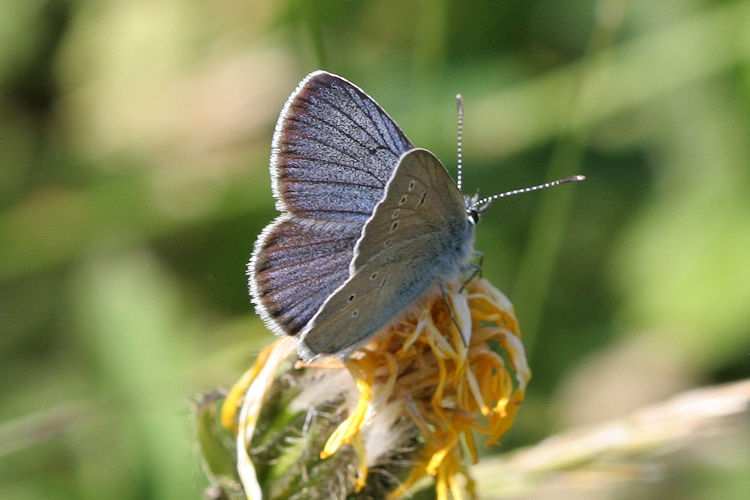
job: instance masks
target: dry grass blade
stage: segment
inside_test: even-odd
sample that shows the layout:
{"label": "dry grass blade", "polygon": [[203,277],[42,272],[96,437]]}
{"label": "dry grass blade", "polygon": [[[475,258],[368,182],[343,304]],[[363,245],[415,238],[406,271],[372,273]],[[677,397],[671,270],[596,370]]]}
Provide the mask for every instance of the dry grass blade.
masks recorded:
{"label": "dry grass blade", "polygon": [[532,447],[521,449],[493,460],[485,460],[473,469],[482,498],[496,498],[514,494],[531,494],[550,486],[566,485],[581,488],[603,487],[624,481],[652,479],[659,468],[654,456],[703,443],[700,438],[737,431],[737,418],[750,415],[750,379],[728,384],[691,390],[677,395],[663,402],[648,406],[623,417],[591,427],[574,430],[553,436]]}

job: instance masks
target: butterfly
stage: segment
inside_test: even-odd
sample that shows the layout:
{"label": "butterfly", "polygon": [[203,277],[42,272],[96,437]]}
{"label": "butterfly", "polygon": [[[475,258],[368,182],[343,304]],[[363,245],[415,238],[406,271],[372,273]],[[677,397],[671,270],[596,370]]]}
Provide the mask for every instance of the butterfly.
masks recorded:
{"label": "butterfly", "polygon": [[258,236],[248,268],[251,298],[259,315],[274,334],[295,336],[298,355],[307,362],[319,356],[334,356],[343,360],[433,287],[470,268],[475,224],[493,199],[583,178],[579,176],[481,199],[463,196],[457,184],[440,161],[427,149],[415,148],[400,128],[372,98],[345,78],[323,71],[315,71],[304,78],[288,99],[281,112],[273,136],[270,163],[272,189],[280,215]]}

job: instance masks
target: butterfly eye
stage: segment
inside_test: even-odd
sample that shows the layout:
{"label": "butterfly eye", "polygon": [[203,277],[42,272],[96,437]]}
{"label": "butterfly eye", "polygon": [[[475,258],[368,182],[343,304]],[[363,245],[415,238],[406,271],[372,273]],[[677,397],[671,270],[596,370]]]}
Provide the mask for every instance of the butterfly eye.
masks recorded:
{"label": "butterfly eye", "polygon": [[411,180],[408,187],[408,190],[411,191],[415,188],[416,184],[414,180]]}
{"label": "butterfly eye", "polygon": [[355,295],[354,294],[350,295],[347,299],[347,302],[350,303],[355,299]]}
{"label": "butterfly eye", "polygon": [[477,224],[479,220],[480,216],[479,212],[477,210],[471,209],[468,214],[469,222],[473,225]]}

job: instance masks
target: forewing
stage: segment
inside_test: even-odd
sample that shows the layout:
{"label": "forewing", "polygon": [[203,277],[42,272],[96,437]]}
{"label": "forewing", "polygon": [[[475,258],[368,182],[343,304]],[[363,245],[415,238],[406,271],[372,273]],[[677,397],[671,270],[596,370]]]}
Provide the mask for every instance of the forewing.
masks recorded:
{"label": "forewing", "polygon": [[414,147],[384,110],[363,91],[343,78],[319,70],[307,76],[289,98],[280,115],[272,143],[271,170],[278,209],[318,220],[364,222],[370,217],[375,206],[381,200],[386,185],[401,154]]}
{"label": "forewing", "polygon": [[440,162],[429,151],[418,149],[405,154],[400,161],[383,199],[366,225],[363,236],[357,244],[351,276],[323,305],[300,336],[299,351],[306,360],[320,354],[345,358],[372,335],[421,296],[435,281],[458,271],[468,249],[472,232],[466,217],[463,200],[452,179]]}
{"label": "forewing", "polygon": [[354,246],[360,235],[360,224],[330,223],[308,220],[286,214],[280,217],[266,228],[258,239],[248,270],[252,298],[258,312],[270,329],[277,334],[295,335],[306,325],[327,298],[332,293],[347,279]]}
{"label": "forewing", "polygon": [[414,239],[428,233],[439,232],[445,234],[448,240],[455,241],[466,228],[467,220],[463,197],[456,186],[455,182],[440,161],[430,152],[424,149],[414,149],[404,154],[400,159],[387,189],[387,194],[377,206],[371,218],[364,227],[362,237],[355,247],[355,257],[352,264],[353,271],[363,266],[377,254],[390,246]]}

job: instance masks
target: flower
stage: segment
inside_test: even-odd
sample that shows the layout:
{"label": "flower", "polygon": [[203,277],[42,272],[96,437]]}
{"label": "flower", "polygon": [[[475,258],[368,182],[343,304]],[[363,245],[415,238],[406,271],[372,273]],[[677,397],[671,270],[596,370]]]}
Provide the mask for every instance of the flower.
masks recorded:
{"label": "flower", "polygon": [[310,363],[291,362],[294,347],[291,338],[282,338],[261,352],[253,367],[233,387],[222,406],[222,425],[236,433],[236,458],[238,474],[248,498],[343,498],[355,491],[366,497],[399,497],[414,490],[432,476],[438,500],[461,499],[474,488],[466,466],[478,460],[475,432],[487,436],[488,446],[498,441],[509,429],[522,402],[530,374],[512,305],[505,296],[485,280],[476,278],[465,284],[458,280],[445,284],[399,317],[344,362],[327,360]]}

